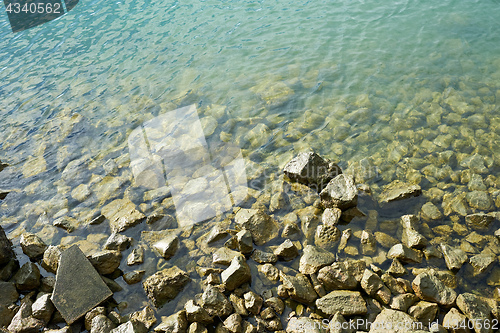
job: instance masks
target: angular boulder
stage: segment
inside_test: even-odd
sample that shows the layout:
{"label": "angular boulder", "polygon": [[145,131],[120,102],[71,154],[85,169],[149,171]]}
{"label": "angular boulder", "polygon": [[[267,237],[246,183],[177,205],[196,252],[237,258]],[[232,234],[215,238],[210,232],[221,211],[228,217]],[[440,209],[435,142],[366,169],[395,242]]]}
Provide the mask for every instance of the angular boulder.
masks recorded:
{"label": "angular boulder", "polygon": [[332,179],[327,185],[320,193],[320,197],[324,206],[328,208],[338,208],[342,210],[346,210],[357,205],[358,195],[358,191],[354,183],[354,179],[350,176],[342,174],[340,174]]}
{"label": "angular boulder", "polygon": [[329,315],[333,315],[338,312],[344,316],[359,315],[363,315],[367,313],[367,308],[366,303],[359,291],[336,290],[316,300],[316,307],[324,313]]}
{"label": "angular boulder", "polygon": [[259,246],[263,245],[278,236],[279,226],[277,222],[271,217],[261,210],[255,209],[240,209],[235,216],[235,222],[244,229],[248,230],[251,233],[254,243]]}
{"label": "angular boulder", "polygon": [[190,280],[190,278],[188,274],[174,265],[173,267],[162,270],[147,278],[143,283],[143,287],[149,299],[152,301],[156,308],[159,308],[168,302],[174,299]]}

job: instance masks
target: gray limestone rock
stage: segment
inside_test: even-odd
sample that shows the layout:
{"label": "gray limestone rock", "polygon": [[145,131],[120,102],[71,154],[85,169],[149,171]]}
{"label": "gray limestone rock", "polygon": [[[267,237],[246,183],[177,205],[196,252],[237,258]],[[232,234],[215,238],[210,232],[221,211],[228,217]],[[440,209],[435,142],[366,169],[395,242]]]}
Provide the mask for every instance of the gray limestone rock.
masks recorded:
{"label": "gray limestone rock", "polygon": [[235,313],[233,313],[223,321],[224,326],[229,332],[234,333],[243,333],[242,326],[242,319],[240,315]]}
{"label": "gray limestone rock", "polygon": [[313,304],[317,297],[315,290],[306,276],[300,273],[295,276],[285,275],[287,274],[280,273],[280,278],[283,284],[283,288],[287,291],[290,298],[299,302],[307,304]]}
{"label": "gray limestone rock", "polygon": [[409,308],[408,313],[419,321],[423,323],[425,327],[429,327],[429,325],[435,318],[438,312],[439,308],[438,304],[424,301],[420,301]]}
{"label": "gray limestone rock", "polygon": [[215,287],[208,285],[203,294],[201,300],[201,305],[207,312],[211,316],[225,317],[229,316],[232,312],[233,308],[230,301]]}
{"label": "gray limestone rock", "polygon": [[114,250],[123,251],[129,248],[132,242],[132,238],[126,236],[121,234],[116,233],[112,233],[112,235],[107,239],[105,245],[104,243],[104,248],[107,250]]}
{"label": "gray limestone rock", "polygon": [[316,300],[316,307],[324,313],[329,315],[333,315],[338,312],[345,316],[358,315],[362,315],[367,313],[367,308],[366,303],[359,291],[336,290]]}
{"label": "gray limestone rock", "polygon": [[299,253],[297,247],[288,239],[285,240],[285,241],[276,248],[274,249],[274,253],[279,259],[287,261],[291,260],[298,256]]}
{"label": "gray limestone rock", "polygon": [[[416,319],[404,312],[390,309],[383,309],[377,316],[373,322],[369,331],[371,333],[385,333],[389,332],[394,333],[416,333],[425,332],[424,328],[422,323],[417,322]],[[387,330],[389,326],[391,329]]]}
{"label": "gray limestone rock", "polygon": [[51,300],[50,301],[51,294],[45,294],[41,296],[33,303],[32,308],[32,315],[34,318],[42,320],[44,323],[48,323],[55,309],[55,308]]}
{"label": "gray limestone rock", "polygon": [[329,182],[327,186],[321,191],[320,195],[323,205],[328,208],[338,208],[342,210],[345,210],[349,208],[357,206],[358,195],[358,191],[355,185],[352,177],[344,174],[339,174]]}
{"label": "gray limestone rock", "polygon": [[313,152],[308,152],[304,153],[300,153],[285,165],[284,170],[285,175],[292,180],[309,186],[313,188],[319,193],[328,183],[332,178],[342,173],[342,170],[334,163],[325,160],[315,153]]}
{"label": "gray limestone rock", "polygon": [[157,321],[154,311],[150,306],[145,306],[141,311],[137,311],[132,313],[128,316],[130,321],[134,323],[140,323],[145,329],[147,332]]}
{"label": "gray limestone rock", "polygon": [[96,316],[92,319],[90,333],[110,333],[116,326],[111,320],[104,315],[101,314]]}
{"label": "gray limestone rock", "polygon": [[419,232],[420,227],[418,219],[415,215],[405,215],[401,217],[401,223],[403,227],[402,242],[405,245],[410,248],[421,249],[425,247],[428,243],[426,238],[422,235]]}
{"label": "gray limestone rock", "polygon": [[453,305],[457,296],[456,292],[452,289],[444,284],[436,275],[433,271],[419,273],[412,282],[412,287],[416,294],[420,299],[428,301],[437,303],[446,307]]}
{"label": "gray limestone rock", "polygon": [[347,261],[334,262],[331,266],[327,266],[320,269],[318,275],[318,279],[324,286],[328,290],[344,289],[351,290],[356,289],[362,278],[367,264],[362,260],[345,260]]}
{"label": "gray limestone rock", "polygon": [[40,237],[34,234],[28,233],[24,233],[21,235],[20,244],[24,254],[25,254],[32,259],[36,259],[42,256],[44,252],[47,248],[47,246]]}
{"label": "gray limestone rock", "polygon": [[43,258],[41,262],[41,266],[47,271],[52,273],[56,273],[58,268],[61,255],[61,250],[58,246],[54,246],[50,245],[45,251],[43,255]]}
{"label": "gray limestone rock", "polygon": [[388,251],[387,256],[390,259],[397,259],[404,263],[422,263],[423,255],[421,251],[410,248],[402,244],[395,245]]}
{"label": "gray limestone rock", "polygon": [[391,299],[391,301],[389,305],[392,309],[401,311],[405,312],[414,304],[419,301],[419,297],[411,293],[403,293],[405,294],[401,294],[397,295]]}
{"label": "gray limestone rock", "polygon": [[244,254],[252,253],[253,249],[253,242],[251,233],[247,230],[242,230],[236,234],[236,239],[239,251]]}
{"label": "gray limestone rock", "polygon": [[179,240],[177,236],[175,234],[171,233],[164,238],[158,241],[153,244],[153,249],[161,256],[166,259],[168,259],[175,255],[178,249],[179,245]]}
{"label": "gray limestone rock", "polygon": [[56,277],[56,282],[53,293],[51,297],[52,302],[68,324],[71,324],[84,315],[90,310],[105,300],[113,294],[106,285],[95,269],[85,256],[78,246],[75,245],[62,252],[59,266]]}
{"label": "gray limestone rock", "polygon": [[251,273],[250,268],[246,262],[245,258],[240,255],[233,257],[228,268],[221,273],[222,280],[227,290],[233,290],[238,287],[242,284],[251,281]]}
{"label": "gray limestone rock", "polygon": [[322,222],[324,225],[328,225],[335,226],[338,224],[342,211],[338,208],[326,208],[323,213],[322,218]]}
{"label": "gray limestone rock", "polygon": [[14,303],[18,300],[19,296],[19,293],[17,292],[15,283],[11,282],[6,282],[0,281],[0,305],[3,305],[8,306]]}
{"label": "gray limestone rock", "polygon": [[130,266],[131,266],[144,263],[144,249],[141,247],[136,247],[138,248],[134,248],[127,258],[127,265]]}
{"label": "gray limestone rock", "polygon": [[233,259],[234,258],[238,256],[242,257],[242,254],[237,251],[230,250],[230,249],[226,247],[222,247],[213,253],[212,258],[212,262],[215,264],[229,265]]}
{"label": "gray limestone rock", "polygon": [[266,214],[263,210],[253,209],[240,209],[235,216],[235,222],[241,227],[246,230],[250,231],[253,240],[256,245],[260,246],[277,237],[278,236],[279,226],[277,222],[273,218]]}
{"label": "gray limestone rock", "polygon": [[244,304],[246,309],[251,313],[255,315],[259,313],[263,304],[263,300],[261,296],[258,295],[251,291],[244,294]]}
{"label": "gray limestone rock", "polygon": [[487,273],[493,266],[497,262],[497,258],[494,254],[488,253],[483,253],[473,256],[469,259],[469,263],[473,269],[473,276],[475,277],[479,275]]}
{"label": "gray limestone rock", "polygon": [[389,304],[391,296],[391,292],[390,291],[379,276],[367,268],[364,272],[363,277],[361,281],[361,286],[366,293],[371,296],[385,304]]}
{"label": "gray limestone rock", "polygon": [[143,283],[143,287],[148,297],[158,309],[166,303],[174,299],[190,280],[189,275],[185,272],[174,265],[173,267],[162,270],[147,278]]}
{"label": "gray limestone rock", "polygon": [[41,320],[33,317],[31,308],[32,304],[31,301],[23,303],[15,315],[10,323],[7,328],[8,332],[13,333],[38,333],[44,326],[44,322]]}
{"label": "gray limestone rock", "polygon": [[135,284],[141,281],[145,273],[145,270],[133,270],[135,271],[128,272],[123,275],[123,279],[126,283],[130,285]]}
{"label": "gray limestone rock", "polygon": [[198,322],[204,324],[209,324],[213,322],[213,317],[209,315],[207,311],[202,307],[195,304],[193,300],[190,300],[185,303],[184,308],[186,312],[186,315],[188,322]]}
{"label": "gray limestone rock", "polygon": [[458,270],[462,267],[462,265],[466,262],[468,258],[466,253],[460,249],[454,248],[446,244],[441,244],[441,249],[448,269],[457,271]]}
{"label": "gray limestone rock", "polygon": [[278,258],[274,253],[264,252],[258,249],[257,249],[252,253],[251,257],[253,260],[261,264],[270,263],[272,264],[277,262]]}
{"label": "gray limestone rock", "polygon": [[452,333],[471,333],[472,331],[467,325],[468,320],[466,316],[459,311],[459,310],[455,308],[451,308],[446,314],[443,319],[443,327],[447,329]]}
{"label": "gray limestone rock", "polygon": [[336,226],[321,224],[317,226],[316,231],[314,235],[314,242],[316,246],[326,249],[330,249],[334,247],[338,242],[341,237],[341,232]]}
{"label": "gray limestone rock", "polygon": [[299,271],[303,274],[312,274],[317,272],[323,267],[327,266],[331,264],[335,261],[335,255],[325,250],[315,246],[307,245],[304,249],[299,264]]}
{"label": "gray limestone rock", "polygon": [[174,333],[186,333],[188,326],[188,322],[186,318],[186,310],[182,310],[176,313],[175,313],[170,316],[162,318],[162,322],[156,327],[154,329],[155,332]]}
{"label": "gray limestone rock", "polygon": [[119,266],[122,258],[122,254],[118,251],[108,250],[104,250],[99,252],[95,253],[91,256],[90,256],[89,260],[99,273],[104,275],[113,273]]}

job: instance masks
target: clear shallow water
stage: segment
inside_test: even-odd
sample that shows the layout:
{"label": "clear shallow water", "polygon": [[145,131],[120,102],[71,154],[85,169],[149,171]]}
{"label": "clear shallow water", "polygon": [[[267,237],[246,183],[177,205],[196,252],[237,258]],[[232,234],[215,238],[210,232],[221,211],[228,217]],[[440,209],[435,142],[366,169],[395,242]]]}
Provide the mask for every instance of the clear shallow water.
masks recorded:
{"label": "clear shallow water", "polygon": [[[127,153],[126,140],[131,131],[144,121],[180,106],[197,103],[201,116],[213,116],[219,124],[213,136],[227,137],[242,148],[245,157],[270,170],[277,170],[296,153],[312,148],[327,157],[340,161],[343,167],[366,157],[378,170],[378,178],[368,179],[374,187],[409,175],[403,167],[405,157],[420,157],[450,149],[458,153],[479,153],[487,158],[488,173],[497,176],[500,163],[497,157],[499,138],[498,99],[500,95],[500,26],[498,1],[399,1],[385,4],[375,1],[179,1],[89,2],[81,1],[70,13],[50,23],[12,35],[5,12],[0,15],[0,159],[11,166],[2,172],[0,187],[13,190],[2,203],[3,225],[16,237],[24,230],[38,231],[36,221],[41,211],[47,211],[50,218],[66,207],[73,213],[100,208],[104,203],[94,197],[81,203],[70,198],[70,191],[80,184],[93,184],[92,174],[104,176],[103,162]],[[60,182],[62,172],[70,160],[85,158],[88,166]],[[120,175],[120,186],[105,199],[120,198],[130,185],[130,175],[125,172]],[[421,173],[424,190],[437,185],[436,175]],[[435,142],[440,134],[450,134],[453,140],[429,149],[426,141]],[[214,105],[221,105],[224,112],[214,112]],[[84,229],[78,234],[84,237],[89,232]],[[70,120],[74,112],[82,116]],[[44,171],[35,173],[33,165]],[[66,234],[61,231],[55,241]],[[120,162],[127,167],[126,157]]]}

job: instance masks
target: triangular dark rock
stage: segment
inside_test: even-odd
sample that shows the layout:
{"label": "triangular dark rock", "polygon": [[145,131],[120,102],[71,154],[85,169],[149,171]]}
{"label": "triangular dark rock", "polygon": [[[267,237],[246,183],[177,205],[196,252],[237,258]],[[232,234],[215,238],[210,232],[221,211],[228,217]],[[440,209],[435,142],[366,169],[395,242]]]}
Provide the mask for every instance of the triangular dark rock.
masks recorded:
{"label": "triangular dark rock", "polygon": [[95,269],[85,256],[78,246],[75,245],[62,252],[56,278],[56,282],[51,300],[68,324],[71,324],[112,295],[112,293]]}

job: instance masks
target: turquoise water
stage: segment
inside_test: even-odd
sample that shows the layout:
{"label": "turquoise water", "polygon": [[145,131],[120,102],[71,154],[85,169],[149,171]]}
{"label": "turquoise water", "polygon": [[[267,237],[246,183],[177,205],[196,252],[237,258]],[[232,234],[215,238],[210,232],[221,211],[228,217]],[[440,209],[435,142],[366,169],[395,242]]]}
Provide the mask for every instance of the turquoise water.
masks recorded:
{"label": "turquoise water", "polygon": [[[478,153],[484,156],[489,175],[497,176],[499,168],[500,119],[498,115],[500,92],[500,38],[499,1],[349,1],[81,1],[73,10],[59,19],[17,34],[11,32],[5,11],[0,16],[0,160],[11,165],[1,173],[0,187],[12,191],[2,203],[2,223],[14,238],[24,230],[37,232],[37,217],[44,210],[50,217],[67,208],[76,218],[102,206],[104,202],[94,199],[79,203],[71,199],[69,193],[80,184],[95,184],[93,176],[105,175],[102,166],[109,158],[118,158],[127,152],[126,139],[133,129],[145,121],[178,107],[196,103],[202,116],[215,117],[219,126],[213,135],[240,145],[245,157],[271,170],[277,170],[296,153],[311,148],[347,167],[365,158],[377,171],[377,178],[366,178],[375,189],[395,179],[410,179],[407,158],[453,150],[457,155]],[[450,177],[439,177],[429,171],[419,174],[424,191],[436,186],[454,193],[439,182],[450,181]],[[86,167],[61,182],[61,174],[70,160],[85,158]],[[103,201],[121,197],[131,184],[129,175],[121,173],[120,186]],[[429,196],[440,208],[443,200]],[[452,166],[454,172],[462,172],[461,166]],[[493,201],[499,194],[490,190]],[[453,138],[440,141],[446,133]],[[127,166],[126,156],[121,162]]]}

